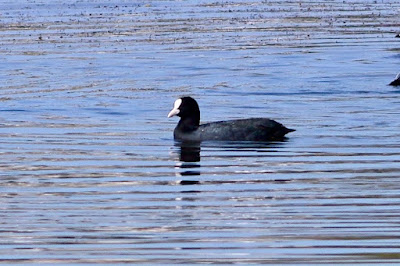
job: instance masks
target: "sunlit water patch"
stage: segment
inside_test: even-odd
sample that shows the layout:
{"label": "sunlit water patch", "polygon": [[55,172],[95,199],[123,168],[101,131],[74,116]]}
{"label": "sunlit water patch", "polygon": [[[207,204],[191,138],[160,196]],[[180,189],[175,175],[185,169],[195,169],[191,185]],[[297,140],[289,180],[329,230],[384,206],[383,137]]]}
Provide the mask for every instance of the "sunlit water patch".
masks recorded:
{"label": "sunlit water patch", "polygon": [[[0,259],[1,263],[144,263],[148,264],[199,263],[268,263],[272,264],[313,263],[399,263],[398,240],[400,236],[398,211],[400,203],[398,177],[400,173],[399,118],[400,88],[386,86],[398,73],[399,41],[396,35],[400,1],[381,2],[374,1],[288,2],[149,1],[141,3],[122,3],[118,1],[96,1],[69,3],[54,1],[20,2],[1,4],[1,22],[0,56],[3,62],[1,74],[0,115],[1,240]],[[173,141],[172,132],[178,120],[165,118],[175,99],[183,95],[191,95],[199,101],[203,122],[248,117],[270,117],[295,130],[284,142],[260,143],[236,142],[206,142],[199,145],[184,145]]]}

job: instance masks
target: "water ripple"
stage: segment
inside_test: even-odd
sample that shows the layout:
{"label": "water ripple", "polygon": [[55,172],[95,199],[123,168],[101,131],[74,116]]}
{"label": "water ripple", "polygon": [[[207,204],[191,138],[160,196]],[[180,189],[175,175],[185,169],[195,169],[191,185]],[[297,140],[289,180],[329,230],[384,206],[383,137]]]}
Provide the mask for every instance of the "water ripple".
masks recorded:
{"label": "water ripple", "polygon": [[[108,0],[70,3],[63,1],[18,1],[2,5],[0,52],[3,63],[0,102],[0,175],[1,263],[60,263],[222,264],[231,263],[245,264],[398,263],[400,258],[398,247],[399,172],[399,91],[387,85],[398,71],[398,40],[394,37],[397,30],[399,1],[331,1],[327,2],[305,1],[234,1],[150,1],[135,3]],[[251,116],[268,116],[296,129],[286,141],[273,143],[227,142],[210,142],[190,146],[172,142],[172,131],[176,122],[165,118],[174,98],[190,94],[197,98],[202,109],[202,122]]]}

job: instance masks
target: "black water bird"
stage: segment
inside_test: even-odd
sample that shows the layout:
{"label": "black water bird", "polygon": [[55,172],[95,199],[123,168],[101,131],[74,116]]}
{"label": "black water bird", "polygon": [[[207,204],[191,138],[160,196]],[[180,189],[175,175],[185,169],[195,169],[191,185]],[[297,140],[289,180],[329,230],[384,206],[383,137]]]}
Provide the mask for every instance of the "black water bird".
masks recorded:
{"label": "black water bird", "polygon": [[169,112],[168,117],[179,116],[180,120],[174,131],[174,137],[176,140],[197,142],[209,140],[232,141],[266,141],[283,140],[285,135],[290,132],[294,131],[273,120],[266,118],[254,118],[233,120],[214,122],[204,124],[200,124],[200,110],[197,102],[192,97],[183,97],[175,101],[173,109]]}
{"label": "black water bird", "polygon": [[395,79],[396,80],[394,80],[388,85],[395,86],[400,86],[400,73],[398,73]]}

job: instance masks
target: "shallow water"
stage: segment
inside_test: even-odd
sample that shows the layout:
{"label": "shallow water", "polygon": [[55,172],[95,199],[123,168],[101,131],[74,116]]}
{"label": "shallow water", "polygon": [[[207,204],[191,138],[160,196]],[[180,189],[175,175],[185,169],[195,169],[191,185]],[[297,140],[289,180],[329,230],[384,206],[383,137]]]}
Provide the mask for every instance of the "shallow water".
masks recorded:
{"label": "shallow water", "polygon": [[[59,1],[17,1],[0,4],[0,57],[2,61],[0,107],[1,204],[0,259],[2,263],[233,263],[348,263],[399,263],[400,214],[399,179],[400,170],[399,117],[400,90],[387,85],[399,71],[400,39],[394,37],[398,29],[400,1],[301,1],[266,1],[262,3],[250,1],[143,1],[134,3],[110,0],[66,3]],[[172,132],[178,120],[165,118],[175,99],[182,95],[191,95],[199,101],[203,121],[260,116],[270,117],[295,130],[284,143],[229,143],[211,142],[192,147],[173,142]]]}

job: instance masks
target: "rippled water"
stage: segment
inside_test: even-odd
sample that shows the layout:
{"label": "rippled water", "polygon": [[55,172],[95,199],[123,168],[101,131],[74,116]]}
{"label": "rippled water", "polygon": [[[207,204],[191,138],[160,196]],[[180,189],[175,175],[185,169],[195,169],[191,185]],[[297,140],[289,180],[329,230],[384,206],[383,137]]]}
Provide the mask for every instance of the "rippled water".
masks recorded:
{"label": "rippled water", "polygon": [[[400,9],[400,1],[144,1],[93,1],[66,3],[62,1],[17,1],[0,4],[0,55],[1,61],[0,122],[1,162],[0,263],[51,263],[274,263],[399,263],[400,151],[400,90],[387,85],[399,70],[400,44],[397,35]],[[257,116],[270,117],[297,131],[290,134],[285,142],[259,143],[208,142],[198,146],[183,146],[173,141],[172,132],[178,120],[165,118],[175,99],[183,95],[191,95],[199,101],[203,122]]]}

